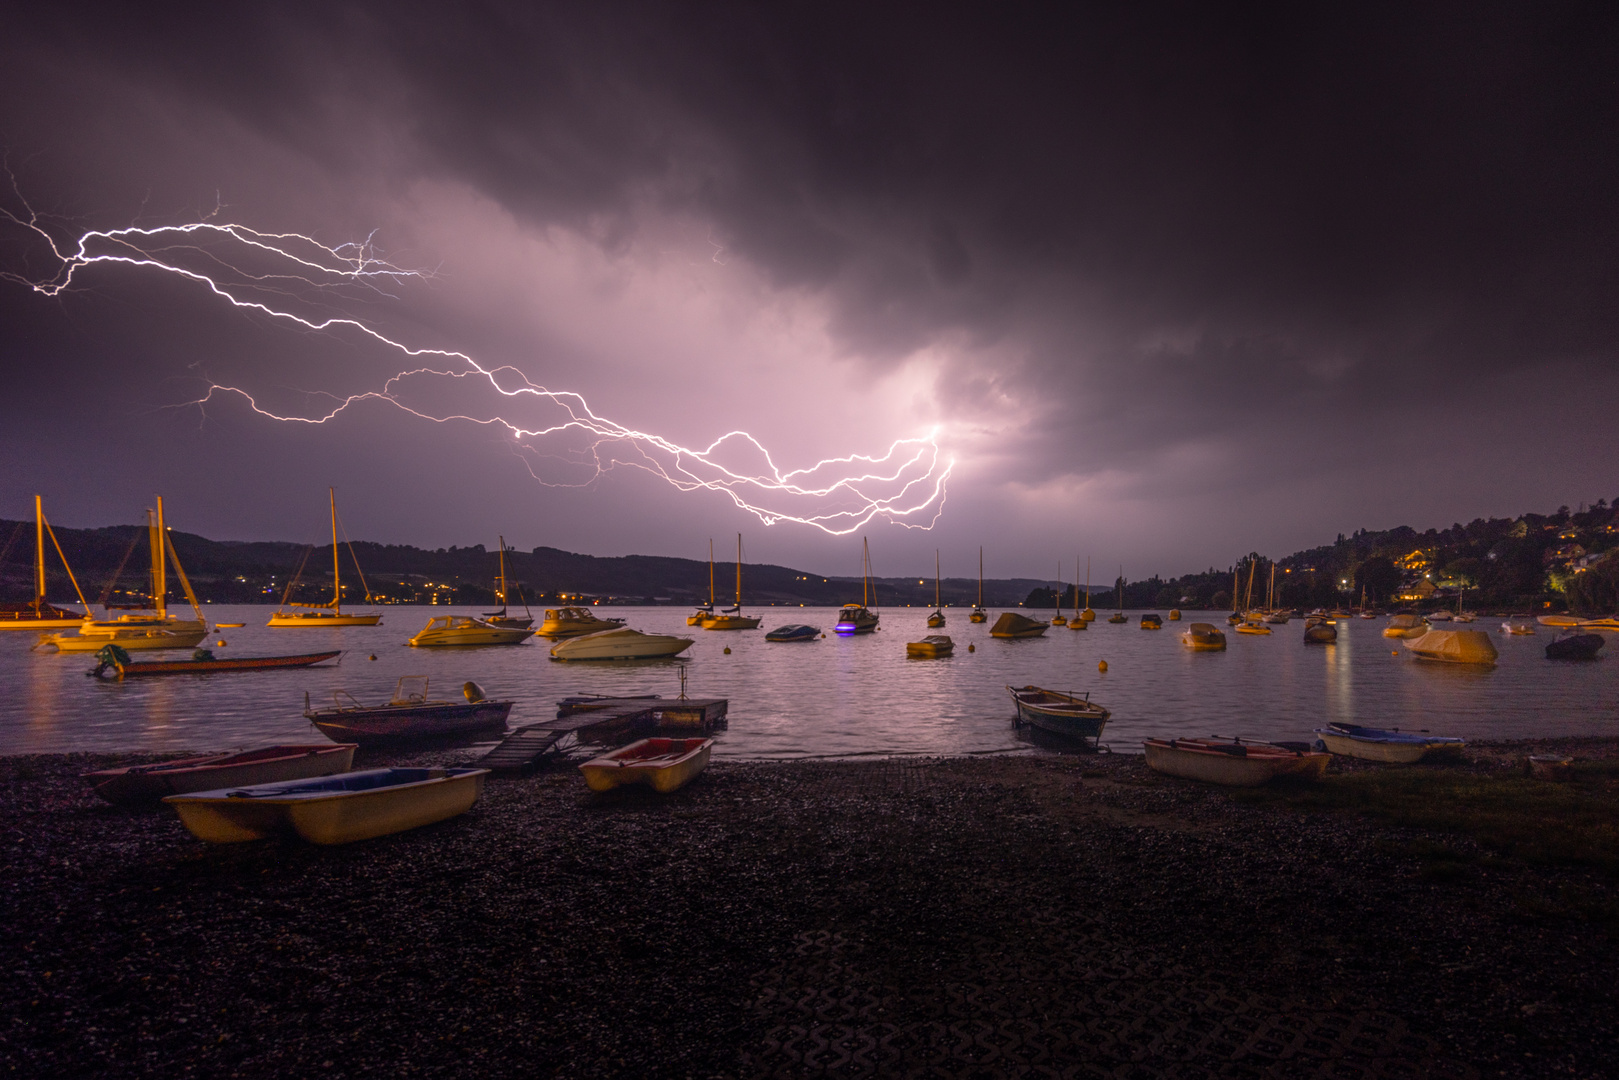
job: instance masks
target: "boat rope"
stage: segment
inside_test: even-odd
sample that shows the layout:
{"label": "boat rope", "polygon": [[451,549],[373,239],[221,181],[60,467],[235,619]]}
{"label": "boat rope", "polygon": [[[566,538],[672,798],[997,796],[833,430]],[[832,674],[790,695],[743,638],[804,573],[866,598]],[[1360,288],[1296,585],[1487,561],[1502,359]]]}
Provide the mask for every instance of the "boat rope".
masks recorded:
{"label": "boat rope", "polygon": [[140,534],[138,530],[133,537],[120,562],[105,587],[97,602],[104,608],[108,606],[111,596],[122,574],[140,539]]}

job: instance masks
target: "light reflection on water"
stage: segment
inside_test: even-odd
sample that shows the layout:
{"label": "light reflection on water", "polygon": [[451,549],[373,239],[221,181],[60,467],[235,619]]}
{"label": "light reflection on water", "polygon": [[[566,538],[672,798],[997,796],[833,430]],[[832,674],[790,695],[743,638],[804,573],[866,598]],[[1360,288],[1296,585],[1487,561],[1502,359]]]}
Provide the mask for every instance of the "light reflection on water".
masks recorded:
{"label": "light reflection on water", "polygon": [[[1007,683],[1088,692],[1114,712],[1104,740],[1119,751],[1136,751],[1145,735],[1235,734],[1276,739],[1309,739],[1311,729],[1333,719],[1480,738],[1619,734],[1619,657],[1567,664],[1544,659],[1548,628],[1532,638],[1500,635],[1495,621],[1472,624],[1490,633],[1502,655],[1496,669],[1476,670],[1419,662],[1381,634],[1383,620],[1341,621],[1335,646],[1304,646],[1302,620],[1274,627],[1269,637],[1229,634],[1224,653],[1193,653],[1178,644],[1179,629],[1198,619],[1223,626],[1223,613],[1193,613],[1155,633],[1100,621],[1082,633],[1054,626],[1043,639],[997,642],[961,608],[946,612],[957,655],[943,660],[908,660],[902,645],[925,635],[926,608],[886,610],[877,634],[800,643],[766,643],[762,631],[708,632],[686,627],[683,608],[614,608],[633,628],[695,637],[688,661],[599,664],[555,664],[538,638],[518,647],[424,650],[401,644],[433,615],[476,612],[446,607],[390,607],[379,628],[269,630],[267,607],[209,606],[208,619],[249,623],[214,634],[230,642],[218,655],[261,655],[347,649],[338,667],[103,682],[85,677],[92,657],[30,652],[32,634],[0,634],[0,753],[212,750],[321,737],[302,717],[305,690],[318,705],[342,687],[366,702],[386,699],[399,675],[431,675],[435,696],[455,697],[463,680],[477,680],[492,696],[514,698],[513,726],[549,719],[558,698],[573,693],[677,695],[679,667],[687,669],[691,696],[730,698],[730,725],[715,748],[718,756],[754,759],[908,754],[951,755],[1029,750],[1012,727]],[[836,609],[765,608],[763,629],[799,621],[831,630]]]}

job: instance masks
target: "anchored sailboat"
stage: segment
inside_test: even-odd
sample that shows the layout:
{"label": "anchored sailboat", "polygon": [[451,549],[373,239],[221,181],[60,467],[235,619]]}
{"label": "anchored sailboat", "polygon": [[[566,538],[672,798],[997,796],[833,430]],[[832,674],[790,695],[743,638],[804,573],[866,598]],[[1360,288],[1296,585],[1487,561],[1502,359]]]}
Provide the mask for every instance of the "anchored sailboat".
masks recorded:
{"label": "anchored sailboat", "polygon": [[[157,496],[155,512],[148,509],[148,535],[152,561],[149,610],[102,620],[84,619],[78,626],[77,632],[43,636],[40,645],[53,645],[62,652],[95,652],[112,643],[125,650],[192,648],[200,643],[208,629],[193,591],[175,552],[165,524],[162,499]],[[184,619],[169,617],[167,609],[167,566],[171,562],[196,618]]]}
{"label": "anchored sailboat", "polygon": [[713,550],[713,542],[711,538],[709,542],[710,552],[709,564],[710,576],[710,586],[708,602],[704,605],[699,605],[695,611],[686,619],[688,626],[702,626],[705,620],[712,617],[715,611],[715,574]]}
{"label": "anchored sailboat", "polygon": [[938,548],[936,550],[935,601],[935,609],[927,618],[926,625],[930,628],[943,628],[946,624],[946,619],[942,611],[942,606],[940,598],[940,565]]}
{"label": "anchored sailboat", "polygon": [[1059,561],[1055,601],[1056,612],[1051,622],[1051,626],[1063,626],[1067,624],[1067,619],[1062,613],[1062,596],[1060,559]]}
{"label": "anchored sailboat", "polygon": [[[55,536],[43,514],[41,496],[35,495],[36,525],[35,582],[35,598],[31,603],[0,606],[0,630],[35,630],[66,629],[76,627],[89,617],[89,607]],[[75,612],[50,604],[46,598],[45,538],[48,533],[52,542],[84,609],[84,613]]]}
{"label": "anchored sailboat", "polygon": [[1121,564],[1117,581],[1118,588],[1117,609],[1114,615],[1109,618],[1108,622],[1112,623],[1121,624],[1128,621],[1123,611],[1123,592],[1124,582]]}
{"label": "anchored sailboat", "polygon": [[[1076,579],[1074,613],[1068,621],[1069,629],[1079,631],[1088,630],[1089,622],[1085,616],[1089,615],[1089,619],[1094,619],[1094,612],[1088,611],[1082,612],[1079,605],[1079,587]],[[1089,564],[1087,559],[1087,610],[1089,602],[1089,591],[1088,586]],[[1076,553],[1076,578],[1077,574],[1078,557]]]}
{"label": "anchored sailboat", "polygon": [[987,613],[983,604],[983,550],[980,546],[979,559],[979,574],[977,603],[969,617],[971,623],[983,623],[987,621]]}
{"label": "anchored sailboat", "polygon": [[519,588],[519,598],[525,608],[525,617],[521,618],[508,615],[508,586],[504,557],[507,551],[502,534],[499,538],[500,546],[499,573],[499,597],[501,605],[499,612],[486,613],[481,620],[495,626],[510,629],[525,629],[532,626],[533,617],[521,595]]}
{"label": "anchored sailboat", "polygon": [[[335,488],[329,488],[334,566],[334,595],[330,603],[317,605],[289,602],[292,589],[297,580],[297,575],[289,582],[280,608],[267,623],[268,627],[359,626],[377,626],[382,620],[381,613],[368,612],[344,614],[341,609],[341,594],[337,512],[335,506]],[[349,550],[357,573],[366,592],[366,603],[374,602],[350,543]],[[288,607],[310,609],[301,611],[287,611]]]}
{"label": "anchored sailboat", "polygon": [[869,552],[869,541],[863,538],[862,603],[844,605],[840,611],[834,631],[840,635],[860,634],[873,632],[878,629],[879,615],[871,610],[875,603]]}
{"label": "anchored sailboat", "polygon": [[742,538],[739,532],[737,547],[735,606],[720,613],[710,615],[701,622],[704,630],[749,630],[758,628],[762,620],[758,617],[747,617],[742,614],[741,594],[742,574]]}

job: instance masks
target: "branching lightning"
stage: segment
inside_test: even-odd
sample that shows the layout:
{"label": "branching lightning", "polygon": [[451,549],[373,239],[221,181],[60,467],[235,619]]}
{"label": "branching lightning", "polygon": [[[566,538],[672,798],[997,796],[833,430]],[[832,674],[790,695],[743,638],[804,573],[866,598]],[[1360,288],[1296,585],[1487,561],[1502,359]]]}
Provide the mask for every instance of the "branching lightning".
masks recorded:
{"label": "branching lightning", "polygon": [[[0,278],[52,298],[82,286],[79,279],[93,267],[121,267],[169,274],[199,286],[229,305],[305,331],[353,335],[420,365],[397,372],[374,389],[350,395],[326,394],[335,404],[309,416],[267,409],[248,388],[210,382],[204,394],[180,407],[202,408],[222,397],[237,397],[260,415],[286,424],[328,424],[358,404],[383,401],[417,418],[440,423],[469,422],[503,429],[535,480],[548,486],[581,486],[541,477],[537,463],[559,459],[584,469],[588,485],[619,465],[642,468],[682,491],[718,491],[765,524],[789,521],[844,536],[881,517],[912,528],[930,529],[942,512],[953,463],[944,459],[933,433],[894,441],[883,455],[828,458],[802,469],[782,470],[762,443],[748,432],[733,429],[699,449],[597,415],[581,395],[536,384],[511,365],[486,366],[461,351],[411,346],[348,312],[321,317],[292,310],[309,297],[340,298],[358,286],[386,298],[389,289],[433,274],[399,266],[379,257],[372,240],[329,246],[303,234],[265,232],[208,218],[185,224],[86,231],[66,240],[24,201],[13,185],[21,213],[0,206],[0,220],[28,232],[33,246],[50,255],[43,277],[0,267]],[[535,424],[501,415],[505,408],[481,416],[433,409],[403,400],[408,385],[419,397],[438,380],[472,381],[523,411],[536,405],[557,411],[554,422]]]}

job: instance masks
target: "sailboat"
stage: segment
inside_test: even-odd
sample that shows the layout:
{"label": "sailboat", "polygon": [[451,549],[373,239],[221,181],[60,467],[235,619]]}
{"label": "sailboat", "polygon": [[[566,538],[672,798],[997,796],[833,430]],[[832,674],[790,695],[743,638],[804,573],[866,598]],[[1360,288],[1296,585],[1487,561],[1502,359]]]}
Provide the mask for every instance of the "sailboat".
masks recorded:
{"label": "sailboat", "polygon": [[983,623],[987,621],[987,613],[983,604],[983,550],[980,546],[979,559],[979,577],[977,602],[969,617],[971,623]]}
{"label": "sailboat", "polygon": [[1265,621],[1271,624],[1287,624],[1290,617],[1288,613],[1277,609],[1275,595],[1275,581],[1276,565],[1273,561],[1271,566],[1269,590],[1268,590]]}
{"label": "sailboat", "polygon": [[[33,602],[0,606],[0,630],[36,630],[67,629],[77,627],[88,617],[89,608],[56,538],[43,514],[41,496],[35,495],[36,522],[35,595]],[[51,605],[46,599],[45,537],[48,532],[51,540],[85,611],[81,613]]]}
{"label": "sailboat", "polygon": [[715,567],[713,553],[713,540],[709,539],[710,556],[709,560],[710,580],[709,598],[706,604],[698,606],[694,612],[688,616],[686,621],[688,626],[702,626],[705,620],[713,616],[715,609]]}
{"label": "sailboat", "polygon": [[1087,624],[1095,621],[1096,617],[1096,613],[1091,606],[1091,594],[1089,578],[1090,574],[1091,562],[1089,557],[1087,557],[1086,586],[1086,605],[1084,610],[1080,614],[1080,618]]}
{"label": "sailboat", "polygon": [[1250,578],[1244,604],[1245,616],[1237,623],[1236,632],[1241,634],[1258,635],[1269,635],[1272,631],[1264,622],[1260,613],[1253,611],[1251,603],[1255,575],[1257,570],[1257,560],[1250,563]]}
{"label": "sailboat", "polygon": [[1108,623],[1122,624],[1128,621],[1123,611],[1123,590],[1124,580],[1122,574],[1122,564],[1120,567],[1118,581],[1118,592],[1117,609],[1114,615],[1109,618]]}
{"label": "sailboat", "polygon": [[1056,611],[1051,623],[1052,626],[1063,626],[1067,624],[1067,621],[1061,610],[1061,604],[1062,596],[1060,559],[1059,561],[1056,592],[1055,593],[1055,605]]}
{"label": "sailboat", "polygon": [[736,585],[735,606],[720,613],[710,615],[703,620],[702,627],[706,630],[749,630],[758,628],[762,620],[758,617],[747,617],[742,614],[741,596],[742,568],[742,536],[738,533],[736,576]]}
{"label": "sailboat", "polygon": [[[148,510],[148,537],[152,556],[150,614],[144,611],[101,620],[83,619],[74,635],[66,633],[43,636],[40,645],[53,645],[61,652],[95,652],[113,643],[125,650],[195,648],[209,630],[193,591],[175,552],[164,521],[162,498],[156,497],[156,511]],[[167,566],[171,561],[195,616],[194,620],[169,617],[167,609]]]}
{"label": "sailboat", "polygon": [[[482,621],[494,626],[510,629],[525,629],[532,626],[533,617],[526,604],[526,600],[522,601],[525,608],[525,618],[508,616],[508,586],[504,558],[506,551],[503,534],[499,537],[500,547],[499,572],[499,597],[501,605],[500,611],[483,615]],[[519,595],[521,601],[521,589]]]}
{"label": "sailboat", "polygon": [[871,610],[875,603],[869,552],[869,541],[863,538],[862,597],[861,604],[847,604],[841,608],[835,628],[836,633],[843,636],[873,632],[878,629],[879,615]]}
{"label": "sailboat", "polygon": [[929,628],[941,628],[946,626],[946,618],[942,611],[942,606],[940,598],[940,569],[939,552],[936,548],[935,602],[935,610],[927,617],[926,624]]}
{"label": "sailboat", "polygon": [[[1070,630],[1081,631],[1088,630],[1089,624],[1083,616],[1079,606],[1079,587],[1076,579],[1074,613],[1067,623]],[[1076,578],[1077,572],[1078,558],[1076,554]],[[1088,602],[1088,580],[1087,582],[1087,604]],[[1094,611],[1091,615],[1094,619]]]}
{"label": "sailboat", "polygon": [[[280,608],[266,624],[270,627],[306,627],[373,626],[381,622],[382,614],[373,612],[344,614],[341,610],[341,595],[337,514],[335,506],[335,488],[329,488],[334,566],[334,597],[328,604],[315,605],[289,603],[291,591],[297,579],[296,575],[289,583]],[[357,562],[350,543],[350,553],[366,593],[366,603],[373,603],[372,595]],[[287,611],[287,607],[310,609],[301,611]]]}

